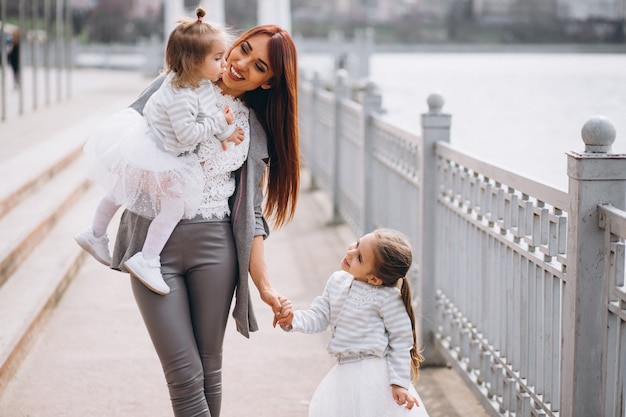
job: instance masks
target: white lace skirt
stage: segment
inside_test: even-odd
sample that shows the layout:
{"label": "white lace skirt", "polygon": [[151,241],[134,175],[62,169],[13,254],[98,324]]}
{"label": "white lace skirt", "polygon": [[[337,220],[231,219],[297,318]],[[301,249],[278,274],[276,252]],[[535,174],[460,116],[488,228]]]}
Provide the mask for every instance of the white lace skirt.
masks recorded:
{"label": "white lace skirt", "polygon": [[324,378],[314,393],[309,406],[309,417],[429,417],[426,409],[414,387],[410,387],[409,391],[417,400],[420,406],[408,410],[403,406],[398,405],[393,399],[389,379],[386,358],[372,358],[358,361],[335,365]]}
{"label": "white lace skirt", "polygon": [[147,218],[154,218],[160,211],[162,202],[168,199],[182,199],[185,208],[184,217],[194,217],[200,204],[204,181],[203,171],[196,155],[192,153],[180,157],[167,152],[159,147],[142,115],[131,109],[124,109],[107,118],[96,130],[84,146],[84,152],[87,175],[90,179],[104,188],[106,194],[117,203],[124,206],[129,210]]}

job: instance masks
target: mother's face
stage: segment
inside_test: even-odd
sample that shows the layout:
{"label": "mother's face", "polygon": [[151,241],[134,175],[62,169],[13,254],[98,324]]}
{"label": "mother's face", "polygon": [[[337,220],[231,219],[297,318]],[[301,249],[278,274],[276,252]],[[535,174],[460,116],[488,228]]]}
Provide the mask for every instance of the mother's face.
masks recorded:
{"label": "mother's face", "polygon": [[223,92],[236,97],[247,91],[251,91],[260,87],[266,89],[271,87],[269,83],[273,76],[273,72],[270,67],[269,52],[268,48],[270,37],[264,34],[257,34],[239,43],[234,45],[226,61],[226,70],[223,75],[221,85]]}

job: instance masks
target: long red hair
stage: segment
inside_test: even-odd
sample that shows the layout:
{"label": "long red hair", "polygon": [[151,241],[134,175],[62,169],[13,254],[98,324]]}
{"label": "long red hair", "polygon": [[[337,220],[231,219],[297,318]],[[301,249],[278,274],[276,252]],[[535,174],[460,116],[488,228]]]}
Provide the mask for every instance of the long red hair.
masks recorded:
{"label": "long red hair", "polygon": [[270,66],[273,72],[273,77],[269,82],[272,88],[266,89],[259,88],[244,93],[242,97],[248,106],[254,110],[268,137],[269,169],[266,179],[267,191],[264,210],[264,215],[278,228],[293,218],[297,202],[300,178],[300,160],[298,118],[298,77],[297,56],[295,44],[288,32],[276,25],[261,25],[249,29],[236,39],[230,49],[236,48],[247,39],[260,34],[268,35],[270,39],[268,47]]}

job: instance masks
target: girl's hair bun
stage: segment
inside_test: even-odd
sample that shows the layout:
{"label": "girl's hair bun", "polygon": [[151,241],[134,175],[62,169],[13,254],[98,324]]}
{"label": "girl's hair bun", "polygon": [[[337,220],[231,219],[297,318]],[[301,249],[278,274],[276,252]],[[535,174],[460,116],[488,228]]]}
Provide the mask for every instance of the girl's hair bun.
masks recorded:
{"label": "girl's hair bun", "polygon": [[196,15],[200,21],[201,21],[204,16],[206,15],[206,11],[201,7],[198,7],[196,10]]}

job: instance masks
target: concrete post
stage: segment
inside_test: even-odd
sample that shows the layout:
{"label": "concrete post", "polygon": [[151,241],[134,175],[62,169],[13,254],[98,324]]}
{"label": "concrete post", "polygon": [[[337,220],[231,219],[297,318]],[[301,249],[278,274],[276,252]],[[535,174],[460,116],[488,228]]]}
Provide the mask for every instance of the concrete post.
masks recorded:
{"label": "concrete post", "polygon": [[290,0],[258,0],[257,7],[258,25],[273,24],[277,25],[291,33],[291,19]]}
{"label": "concrete post", "polygon": [[434,340],[436,320],[436,261],[437,257],[435,253],[437,245],[433,244],[437,238],[436,230],[437,222],[436,216],[437,196],[437,162],[435,152],[435,146],[438,141],[449,143],[450,139],[451,115],[442,113],[444,99],[440,94],[434,93],[427,98],[429,112],[422,115],[422,139],[423,143],[420,172],[421,189],[419,205],[419,228],[420,232],[417,245],[419,272],[419,280],[414,292],[420,296],[420,301],[417,306],[416,316],[419,317],[421,342],[424,347],[425,366],[445,366],[445,360],[438,352],[435,346]]}
{"label": "concrete post", "polygon": [[[18,64],[19,72],[17,77],[18,89],[18,114],[23,116],[24,110],[24,95],[23,80],[24,64],[25,60],[24,59],[25,47],[27,43],[25,20],[25,4],[24,0],[18,0],[18,19],[19,25],[18,32],[18,39],[21,49],[18,60]],[[1,42],[5,42],[4,38]]]}
{"label": "concrete post", "polygon": [[331,223],[336,224],[342,222],[339,207],[339,196],[340,186],[339,181],[340,147],[341,134],[342,130],[341,106],[341,102],[349,97],[348,72],[343,69],[336,70],[336,78],[334,90],[335,96],[334,110],[333,155],[333,168],[331,176],[332,178],[332,190],[331,194],[332,202],[332,218]]}
{"label": "concrete post", "polygon": [[169,0],[164,2],[164,38],[163,45],[166,45],[170,34],[177,24],[178,19],[184,16],[184,0]]}
{"label": "concrete post", "polygon": [[56,0],[55,27],[55,62],[57,77],[57,102],[62,101],[62,87],[63,57],[63,28],[64,24],[63,15],[63,0]]}
{"label": "concrete post", "polygon": [[44,73],[45,95],[45,104],[48,105],[51,103],[51,82],[50,78],[51,74],[51,60],[50,56],[51,36],[50,24],[51,20],[51,0],[43,0],[44,10],[44,16],[43,16],[45,36],[44,47]]}
{"label": "concrete post", "polygon": [[202,7],[204,7],[207,12],[206,20],[211,23],[223,25],[225,24],[225,9],[224,0],[202,0]]}
{"label": "concrete post", "polygon": [[[2,121],[6,121],[7,93],[5,88],[6,84],[6,74],[8,66],[6,42],[3,40],[0,44],[0,81],[1,85],[0,94],[0,108],[1,112],[0,119]],[[6,16],[6,5],[5,0],[0,0],[0,34],[4,35]]]}
{"label": "concrete post", "polygon": [[606,388],[603,376],[607,366],[603,348],[607,324],[607,308],[604,259],[606,248],[604,232],[598,225],[598,204],[603,203],[624,210],[626,198],[626,154],[611,154],[611,146],[615,138],[615,129],[608,119],[598,116],[590,119],[582,128],[582,138],[585,144],[585,151],[581,153],[572,151],[567,153],[570,205],[568,225],[567,266],[563,296],[561,379],[560,417],[581,417],[604,415],[604,396]]}
{"label": "concrete post", "polygon": [[67,1],[65,7],[65,48],[66,70],[66,97],[69,98],[72,96],[72,79],[74,56],[73,58],[72,41],[74,35],[72,27],[72,6],[70,1]]}
{"label": "concrete post", "polygon": [[311,157],[309,164],[311,177],[310,188],[311,191],[319,189],[316,180],[318,173],[318,163],[319,165],[318,150],[319,146],[315,146],[316,142],[317,128],[316,130],[317,122],[317,94],[321,87],[321,80],[318,72],[316,71],[313,76],[312,83],[312,90],[310,98],[310,107],[311,111],[309,115],[310,125],[308,135],[308,152]]}
{"label": "concrete post", "polygon": [[363,212],[363,232],[368,233],[374,229],[374,225],[373,210],[375,202],[375,197],[373,192],[373,171],[371,168],[373,165],[373,144],[374,136],[371,127],[371,115],[382,113],[382,97],[376,85],[372,81],[366,83],[363,99],[363,138],[364,142],[363,149],[363,182],[364,203]]}
{"label": "concrete post", "polygon": [[39,25],[39,1],[32,1],[31,27],[34,29],[32,39],[30,40],[31,46],[31,57],[32,79],[31,81],[32,85],[32,109],[35,110],[38,108],[38,90],[39,92],[38,83],[38,53],[37,55],[38,47],[40,42],[38,33]]}
{"label": "concrete post", "polygon": [[374,31],[372,27],[368,27],[363,29],[355,31],[354,43],[354,47],[353,49],[356,56],[355,68],[351,68],[353,71],[353,76],[358,79],[368,78],[370,74],[370,58],[374,50]]}

